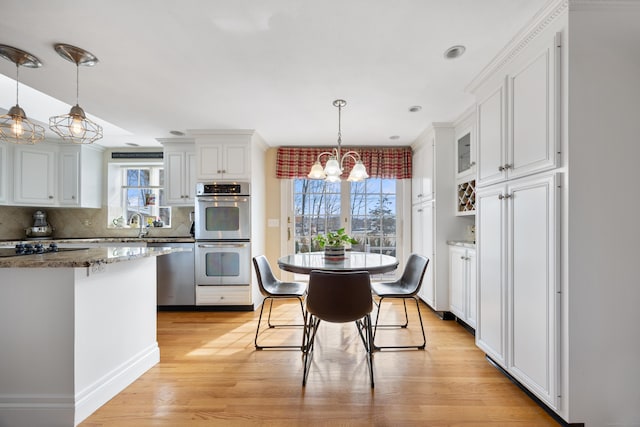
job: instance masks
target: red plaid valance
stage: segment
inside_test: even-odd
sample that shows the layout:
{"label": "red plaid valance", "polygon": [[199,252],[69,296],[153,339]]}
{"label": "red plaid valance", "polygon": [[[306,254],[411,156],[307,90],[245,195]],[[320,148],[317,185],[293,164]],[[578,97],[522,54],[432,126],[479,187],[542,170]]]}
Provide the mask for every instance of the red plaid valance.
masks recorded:
{"label": "red plaid valance", "polygon": [[[370,177],[377,178],[411,179],[412,175],[412,152],[411,147],[341,147],[342,155],[348,151],[356,151],[360,156]],[[306,178],[318,155],[323,152],[332,151],[332,147],[279,147],[277,153],[276,177],[281,179],[300,178]],[[344,165],[346,177],[354,164],[352,158],[347,158]],[[322,156],[321,163],[325,165],[328,156]]]}

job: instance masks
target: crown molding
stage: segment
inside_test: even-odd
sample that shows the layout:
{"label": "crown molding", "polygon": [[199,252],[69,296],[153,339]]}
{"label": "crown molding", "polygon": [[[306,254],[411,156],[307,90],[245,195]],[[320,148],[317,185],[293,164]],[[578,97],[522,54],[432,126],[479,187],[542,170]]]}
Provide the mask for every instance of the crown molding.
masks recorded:
{"label": "crown molding", "polygon": [[569,9],[573,11],[576,10],[600,10],[616,8],[636,8],[640,7],[640,2],[637,0],[570,0]]}
{"label": "crown molding", "polygon": [[[552,23],[568,10],[569,0],[551,0],[535,15],[527,25],[514,36],[511,40],[467,86],[464,91],[473,93],[496,72],[507,64],[525,48]],[[604,2],[604,0],[593,0],[589,3]]]}

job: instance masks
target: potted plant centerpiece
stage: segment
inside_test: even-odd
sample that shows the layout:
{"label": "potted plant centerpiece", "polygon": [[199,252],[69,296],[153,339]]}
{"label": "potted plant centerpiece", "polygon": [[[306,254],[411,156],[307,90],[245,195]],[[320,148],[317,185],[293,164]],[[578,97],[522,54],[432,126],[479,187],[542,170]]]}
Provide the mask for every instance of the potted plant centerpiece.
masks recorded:
{"label": "potted plant centerpiece", "polygon": [[335,231],[331,231],[324,234],[319,234],[313,238],[323,250],[324,248],[325,258],[333,260],[341,260],[345,258],[345,244],[357,244],[358,241],[346,233],[344,227]]}

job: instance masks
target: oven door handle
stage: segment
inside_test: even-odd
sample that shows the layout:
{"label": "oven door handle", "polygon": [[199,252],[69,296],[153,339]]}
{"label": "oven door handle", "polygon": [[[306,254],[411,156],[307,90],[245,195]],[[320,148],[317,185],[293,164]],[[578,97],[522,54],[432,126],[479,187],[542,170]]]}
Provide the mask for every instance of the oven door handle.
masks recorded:
{"label": "oven door handle", "polygon": [[202,203],[221,202],[244,202],[248,201],[248,197],[246,196],[220,196],[216,198],[198,196],[196,199],[197,201]]}
{"label": "oven door handle", "polygon": [[219,244],[198,244],[199,249],[200,248],[243,248],[248,246],[250,244],[246,243],[221,243]]}

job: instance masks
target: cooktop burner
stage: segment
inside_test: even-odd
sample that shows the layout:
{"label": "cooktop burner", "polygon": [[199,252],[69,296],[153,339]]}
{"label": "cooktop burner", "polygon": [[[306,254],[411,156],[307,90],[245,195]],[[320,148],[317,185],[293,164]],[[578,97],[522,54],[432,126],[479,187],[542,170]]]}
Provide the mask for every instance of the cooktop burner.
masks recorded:
{"label": "cooktop burner", "polygon": [[58,248],[57,243],[52,243],[45,247],[42,243],[37,243],[33,244],[29,243],[19,243],[13,248],[0,248],[0,257],[13,257],[27,255],[50,253],[82,250],[88,248]]}

